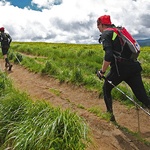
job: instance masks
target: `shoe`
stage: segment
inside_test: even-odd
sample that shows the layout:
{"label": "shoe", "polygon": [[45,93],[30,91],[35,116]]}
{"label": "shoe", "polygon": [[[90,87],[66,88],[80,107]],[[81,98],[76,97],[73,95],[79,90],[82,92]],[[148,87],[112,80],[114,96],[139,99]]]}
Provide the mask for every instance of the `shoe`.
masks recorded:
{"label": "shoe", "polygon": [[110,121],[115,122],[116,122],[115,116],[112,114],[111,113],[110,120]]}
{"label": "shoe", "polygon": [[144,109],[149,109],[150,111],[150,104],[142,106]]}
{"label": "shoe", "polygon": [[150,105],[148,105],[147,108],[150,109]]}
{"label": "shoe", "polygon": [[150,105],[148,105],[147,108],[148,113],[150,113]]}
{"label": "shoe", "polygon": [[9,65],[8,63],[5,63],[5,67],[6,69],[10,66]]}
{"label": "shoe", "polygon": [[8,71],[11,71],[13,65],[10,65]]}

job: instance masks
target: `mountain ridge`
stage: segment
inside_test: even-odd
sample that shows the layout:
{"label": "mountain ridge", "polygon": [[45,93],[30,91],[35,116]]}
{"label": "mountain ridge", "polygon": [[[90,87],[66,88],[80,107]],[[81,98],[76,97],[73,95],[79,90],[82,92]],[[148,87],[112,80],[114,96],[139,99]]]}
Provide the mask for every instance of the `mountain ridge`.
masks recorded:
{"label": "mountain ridge", "polygon": [[142,40],[141,41],[140,39],[136,41],[138,42],[140,46],[150,46],[150,39],[146,39]]}

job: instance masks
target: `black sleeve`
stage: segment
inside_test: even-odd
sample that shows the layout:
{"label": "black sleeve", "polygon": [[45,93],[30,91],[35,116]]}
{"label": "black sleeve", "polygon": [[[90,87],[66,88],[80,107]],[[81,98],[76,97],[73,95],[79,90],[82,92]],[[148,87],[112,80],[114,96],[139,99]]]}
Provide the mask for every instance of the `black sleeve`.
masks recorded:
{"label": "black sleeve", "polygon": [[7,36],[9,40],[9,45],[12,41],[12,39],[10,35],[8,33]]}
{"label": "black sleeve", "polygon": [[108,30],[104,31],[101,37],[102,39],[103,49],[105,52],[104,60],[110,62],[113,60],[113,46],[112,37],[113,31],[106,31]]}

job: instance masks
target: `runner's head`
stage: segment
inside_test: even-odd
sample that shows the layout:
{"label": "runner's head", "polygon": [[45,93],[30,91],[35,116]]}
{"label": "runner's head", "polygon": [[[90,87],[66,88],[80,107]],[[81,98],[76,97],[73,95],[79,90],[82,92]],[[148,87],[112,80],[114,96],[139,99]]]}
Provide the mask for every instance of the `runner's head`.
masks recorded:
{"label": "runner's head", "polygon": [[112,26],[111,20],[109,15],[102,15],[104,16],[100,16],[97,20],[97,27],[101,33],[107,28]]}
{"label": "runner's head", "polygon": [[4,27],[1,27],[0,30],[0,32],[4,32],[5,28],[4,30]]}
{"label": "runner's head", "polygon": [[111,20],[109,15],[102,15],[104,16],[100,16],[97,20],[97,25],[99,24],[106,25],[110,25],[108,26],[112,25]]}

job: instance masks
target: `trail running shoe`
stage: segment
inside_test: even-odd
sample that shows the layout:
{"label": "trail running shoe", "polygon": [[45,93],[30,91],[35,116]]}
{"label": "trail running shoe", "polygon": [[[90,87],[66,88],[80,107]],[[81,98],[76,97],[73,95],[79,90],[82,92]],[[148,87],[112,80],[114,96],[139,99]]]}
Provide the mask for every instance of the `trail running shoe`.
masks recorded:
{"label": "trail running shoe", "polygon": [[5,63],[5,67],[6,69],[10,66],[9,65],[8,63]]}
{"label": "trail running shoe", "polygon": [[110,117],[110,121],[115,122],[116,122],[115,116],[112,114]]}
{"label": "trail running shoe", "polygon": [[10,65],[8,71],[11,71],[13,65]]}

